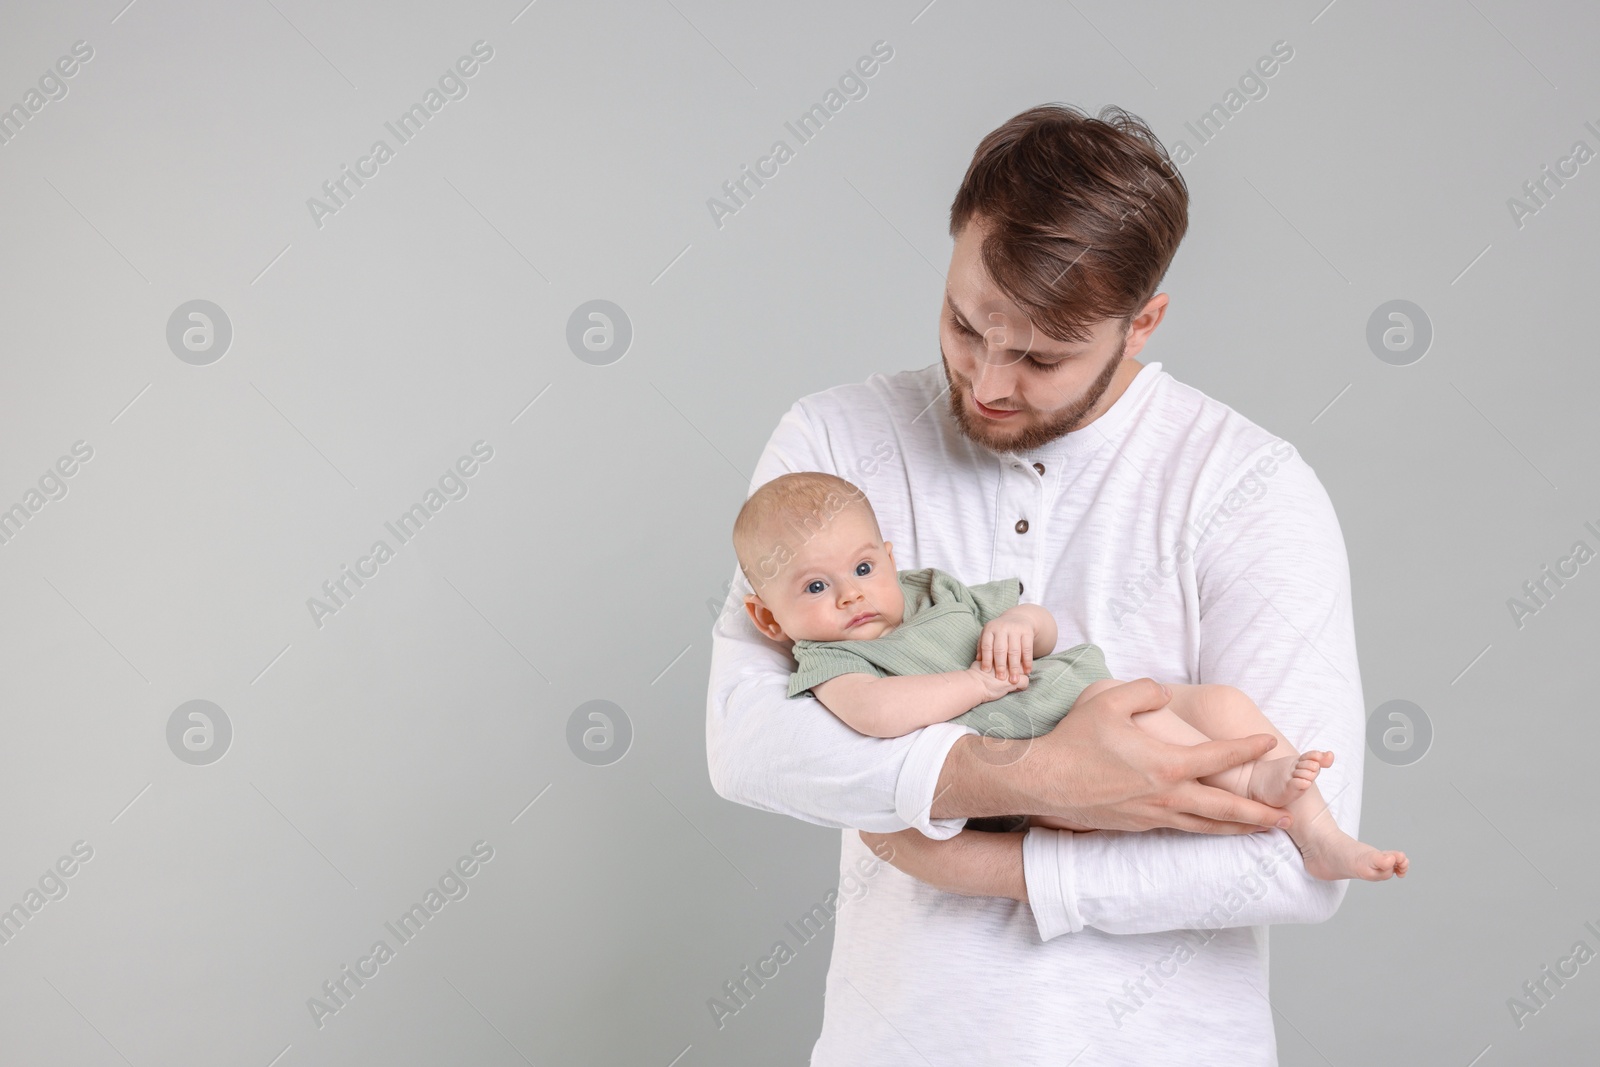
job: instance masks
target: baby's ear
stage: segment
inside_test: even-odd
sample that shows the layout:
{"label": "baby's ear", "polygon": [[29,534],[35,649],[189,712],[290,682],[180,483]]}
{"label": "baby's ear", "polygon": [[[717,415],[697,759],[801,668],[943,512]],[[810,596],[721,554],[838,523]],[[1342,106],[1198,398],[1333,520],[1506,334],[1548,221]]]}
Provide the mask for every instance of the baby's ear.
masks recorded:
{"label": "baby's ear", "polygon": [[777,622],[771,612],[757,594],[746,594],[743,599],[746,610],[756,628],[768,637],[774,640],[780,640],[781,627]]}

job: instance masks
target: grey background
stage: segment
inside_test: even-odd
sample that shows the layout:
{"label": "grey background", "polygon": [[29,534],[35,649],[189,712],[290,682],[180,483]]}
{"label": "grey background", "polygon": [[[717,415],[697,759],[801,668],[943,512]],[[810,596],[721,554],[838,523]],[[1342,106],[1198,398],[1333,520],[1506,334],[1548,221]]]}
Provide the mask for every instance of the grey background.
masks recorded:
{"label": "grey background", "polygon": [[[1145,356],[1294,443],[1329,488],[1349,547],[1367,707],[1407,698],[1431,717],[1432,751],[1409,767],[1368,759],[1362,830],[1412,856],[1406,881],[1353,887],[1334,920],[1272,931],[1272,988],[1282,1063],[1568,1063],[1593,1055],[1600,977],[1589,964],[1519,1031],[1505,1002],[1600,923],[1593,827],[1598,562],[1518,629],[1505,602],[1600,522],[1592,297],[1600,164],[1590,163],[1520,228],[1506,202],[1600,123],[1594,7],[1544,2],[1117,4],[817,3],[784,7],[685,0],[417,4],[111,2],[5,6],[0,41],[0,106],[11,106],[78,39],[95,55],[0,153],[0,507],[11,507],[79,439],[95,454],[0,552],[0,906],[11,906],[79,839],[95,854],[0,952],[0,1060],[7,1064],[804,1064],[820,1024],[828,941],[814,942],[719,1032],[705,1003],[837,882],[838,832],[729,804],[708,786],[703,729],[711,618],[733,569],[728,530],[775,420],[799,395],[934,361],[950,201],[978,139],[1021,109],[1050,100],[1128,107],[1171,146],[1280,39],[1295,55],[1183,170],[1193,193],[1191,229],[1164,285],[1173,303]],[[305,1005],[479,839],[495,858],[321,1030]],[[305,606],[480,439],[495,450],[468,486],[320,629]],[[305,205],[480,38],[495,56],[320,229]],[[721,229],[705,205],[881,39],[895,57]],[[1436,331],[1425,359],[1397,368],[1367,349],[1367,317],[1393,298],[1417,302]],[[168,315],[195,298],[224,308],[234,340],[220,361],[193,367],[166,346]],[[625,309],[634,339],[621,361],[595,367],[567,348],[567,317],[594,298]],[[568,748],[568,716],[591,699],[620,706],[634,730],[624,759],[595,767]],[[224,708],[234,733],[224,758],[196,767],[167,747],[168,717],[196,698]]]}

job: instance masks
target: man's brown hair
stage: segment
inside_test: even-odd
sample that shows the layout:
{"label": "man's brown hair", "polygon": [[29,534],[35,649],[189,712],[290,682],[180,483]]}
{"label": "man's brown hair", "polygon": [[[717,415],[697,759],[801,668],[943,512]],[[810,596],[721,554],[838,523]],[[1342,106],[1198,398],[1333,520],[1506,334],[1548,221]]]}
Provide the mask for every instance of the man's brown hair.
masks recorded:
{"label": "man's brown hair", "polygon": [[1108,317],[1130,321],[1154,295],[1187,229],[1188,189],[1163,146],[1142,120],[1117,107],[1107,105],[1096,119],[1070,105],[1051,103],[1023,111],[987,135],[978,146],[951,207],[950,232],[954,237],[975,217],[992,227],[981,247],[983,265],[995,283],[1048,336],[1068,343],[1085,341],[1091,325]]}

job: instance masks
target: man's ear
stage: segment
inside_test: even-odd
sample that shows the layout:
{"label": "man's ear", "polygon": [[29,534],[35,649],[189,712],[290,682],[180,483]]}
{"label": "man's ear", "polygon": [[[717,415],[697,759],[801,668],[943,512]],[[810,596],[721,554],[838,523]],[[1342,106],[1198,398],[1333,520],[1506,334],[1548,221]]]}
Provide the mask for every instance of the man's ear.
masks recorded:
{"label": "man's ear", "polygon": [[776,641],[785,640],[782,629],[771,612],[758,595],[753,593],[744,595],[744,605],[755,627],[769,638]]}

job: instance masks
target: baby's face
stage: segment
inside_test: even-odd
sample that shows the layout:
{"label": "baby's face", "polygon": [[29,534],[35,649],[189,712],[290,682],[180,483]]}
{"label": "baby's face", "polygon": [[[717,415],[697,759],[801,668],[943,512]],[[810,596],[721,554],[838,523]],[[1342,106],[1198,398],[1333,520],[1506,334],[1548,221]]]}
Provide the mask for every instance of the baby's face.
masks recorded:
{"label": "baby's face", "polygon": [[842,512],[805,543],[759,594],[746,597],[747,608],[757,626],[774,639],[826,641],[873,639],[890,631],[904,620],[904,597],[898,581],[891,542],[879,541],[871,521],[857,511]]}

